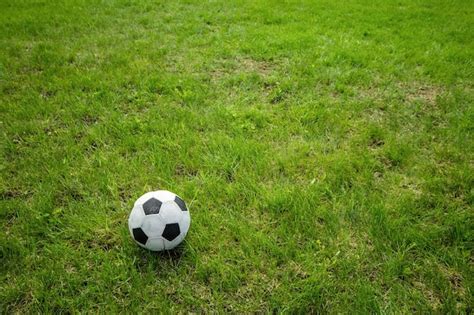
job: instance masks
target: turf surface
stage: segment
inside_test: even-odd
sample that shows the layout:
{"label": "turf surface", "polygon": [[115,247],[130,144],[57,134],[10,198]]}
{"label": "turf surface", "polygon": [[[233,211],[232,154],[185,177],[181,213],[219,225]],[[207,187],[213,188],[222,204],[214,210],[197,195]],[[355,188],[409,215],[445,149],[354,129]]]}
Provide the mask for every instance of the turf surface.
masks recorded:
{"label": "turf surface", "polygon": [[[153,312],[315,312],[350,313],[473,312],[474,92],[474,1],[359,0],[277,1],[4,1],[0,2],[0,108],[1,112],[0,255],[0,312]],[[189,235],[179,250],[156,255],[135,246],[127,230],[127,218],[135,198],[154,189],[169,189],[185,198],[193,218]]]}

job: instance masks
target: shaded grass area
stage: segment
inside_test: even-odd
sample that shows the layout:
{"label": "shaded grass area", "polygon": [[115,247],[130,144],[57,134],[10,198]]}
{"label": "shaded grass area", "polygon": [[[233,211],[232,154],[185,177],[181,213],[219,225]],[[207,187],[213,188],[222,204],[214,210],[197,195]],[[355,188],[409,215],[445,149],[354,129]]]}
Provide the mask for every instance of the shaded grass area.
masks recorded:
{"label": "shaded grass area", "polygon": [[[22,1],[0,4],[0,97],[2,141],[0,233],[0,310],[8,312],[65,312],[75,310],[131,311],[308,312],[472,312],[473,275],[473,50],[473,4],[468,1],[355,1],[240,2],[56,1]],[[136,197],[155,188],[174,191],[188,202],[193,222],[185,243],[176,251],[159,254],[148,253],[134,244],[127,231],[127,216]]]}

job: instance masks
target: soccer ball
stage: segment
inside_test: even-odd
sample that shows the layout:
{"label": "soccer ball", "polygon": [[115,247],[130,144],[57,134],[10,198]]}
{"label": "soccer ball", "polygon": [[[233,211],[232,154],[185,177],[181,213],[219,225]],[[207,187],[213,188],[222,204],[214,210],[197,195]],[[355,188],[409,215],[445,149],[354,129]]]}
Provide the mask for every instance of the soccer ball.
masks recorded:
{"label": "soccer ball", "polygon": [[185,203],[180,197],[173,193],[165,190],[160,190],[147,193],[138,198],[130,214],[128,223],[130,232],[133,238],[140,246],[153,251],[159,251],[172,249],[182,242],[188,231],[190,224],[190,215]]}

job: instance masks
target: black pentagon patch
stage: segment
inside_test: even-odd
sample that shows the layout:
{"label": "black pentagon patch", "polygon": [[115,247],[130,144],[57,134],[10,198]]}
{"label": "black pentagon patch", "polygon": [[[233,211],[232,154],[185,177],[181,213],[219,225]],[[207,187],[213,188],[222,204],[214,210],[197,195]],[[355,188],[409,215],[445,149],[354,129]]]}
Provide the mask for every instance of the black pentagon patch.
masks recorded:
{"label": "black pentagon patch", "polygon": [[143,245],[145,245],[148,239],[147,235],[145,234],[141,228],[135,228],[132,230],[133,234],[135,240]]}
{"label": "black pentagon patch", "polygon": [[168,224],[166,225],[162,235],[166,240],[171,241],[175,239],[180,233],[179,223],[172,223],[172,224]]}
{"label": "black pentagon patch", "polygon": [[143,209],[146,215],[154,214],[158,214],[159,213],[162,202],[154,198],[151,198],[143,204]]}
{"label": "black pentagon patch", "polygon": [[175,200],[175,203],[179,206],[182,211],[188,211],[187,207],[185,203],[180,197],[176,196],[174,202]]}

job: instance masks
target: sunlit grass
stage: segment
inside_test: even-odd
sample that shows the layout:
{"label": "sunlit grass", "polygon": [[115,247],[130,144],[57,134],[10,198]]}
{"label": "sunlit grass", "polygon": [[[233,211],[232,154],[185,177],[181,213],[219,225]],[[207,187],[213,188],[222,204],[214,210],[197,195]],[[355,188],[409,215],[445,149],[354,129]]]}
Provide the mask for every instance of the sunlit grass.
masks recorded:
{"label": "sunlit grass", "polygon": [[[115,312],[304,312],[357,313],[472,312],[473,172],[473,3],[469,1],[336,1],[277,2],[125,1],[4,1],[0,3],[0,89],[2,173],[0,211],[0,310],[7,313],[92,311]],[[193,221],[185,243],[177,251],[154,254],[137,247],[127,232],[127,218],[135,199],[149,190],[171,189],[187,201]]]}

